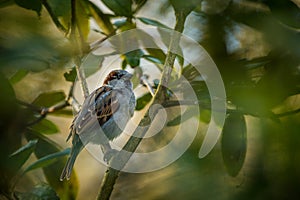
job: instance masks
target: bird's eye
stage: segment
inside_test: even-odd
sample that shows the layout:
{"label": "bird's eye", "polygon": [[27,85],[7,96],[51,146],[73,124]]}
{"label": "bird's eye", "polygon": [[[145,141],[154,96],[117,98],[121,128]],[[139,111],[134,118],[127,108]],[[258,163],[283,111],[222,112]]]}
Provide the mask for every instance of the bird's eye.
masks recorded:
{"label": "bird's eye", "polygon": [[118,73],[117,75],[117,79],[121,79],[122,75],[123,74]]}

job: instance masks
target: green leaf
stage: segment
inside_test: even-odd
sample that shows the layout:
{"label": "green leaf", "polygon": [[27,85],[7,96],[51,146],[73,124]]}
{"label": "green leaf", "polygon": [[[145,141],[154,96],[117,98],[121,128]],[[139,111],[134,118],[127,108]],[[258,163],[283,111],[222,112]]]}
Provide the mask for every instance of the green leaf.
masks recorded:
{"label": "green leaf", "polygon": [[[123,32],[129,30],[134,29],[136,28],[136,24],[126,18],[125,19],[121,19],[114,22],[114,25],[117,27],[118,31]],[[134,35],[133,36],[134,38]]]}
{"label": "green leaf", "polygon": [[[12,43],[6,47],[2,46],[3,49],[1,51],[2,56],[0,57],[1,67],[5,66],[9,68],[21,69],[25,69],[32,72],[40,72],[48,69],[51,67],[55,67],[64,65],[68,60],[70,55],[70,51],[66,51],[66,47],[67,47],[69,43],[66,43],[62,45],[55,45],[57,41],[49,36],[38,34],[35,30],[34,33],[27,35],[25,40],[23,37],[19,37],[9,36]],[[22,19],[26,24],[26,19]],[[27,26],[32,23],[28,22]]]}
{"label": "green leaf", "polygon": [[190,81],[196,78],[196,77],[200,76],[200,74],[198,70],[191,64],[187,65],[187,66],[183,68],[182,73],[183,76],[189,81]]}
{"label": "green leaf", "polygon": [[139,66],[140,62],[140,58],[144,55],[143,51],[139,49],[132,51],[125,54],[125,58],[127,63],[133,68]]}
{"label": "green leaf", "polygon": [[26,200],[59,200],[59,198],[54,190],[49,185],[45,184],[41,184],[36,186],[29,192],[24,193],[16,192],[17,199]]}
{"label": "green leaf", "polygon": [[[147,60],[153,62],[158,68],[158,69],[162,71],[163,70],[163,66],[162,65],[164,64],[166,56],[164,52],[160,49],[148,48],[146,49],[147,51],[150,55],[145,57]],[[155,58],[159,60],[159,62],[158,63],[153,59]]]}
{"label": "green leaf", "polygon": [[136,108],[134,108],[138,111],[141,110],[151,101],[152,97],[153,96],[149,93],[147,93],[141,97],[137,99],[136,104]]}
{"label": "green leaf", "polygon": [[71,149],[69,148],[68,148],[64,150],[63,151],[51,154],[50,154],[39,159],[27,167],[24,171],[24,173],[35,169],[44,167],[48,166],[53,163],[58,161],[59,158],[70,154]]}
{"label": "green leaf", "polygon": [[208,124],[210,122],[211,118],[211,111],[209,110],[204,109],[200,109],[200,120],[205,123]]}
{"label": "green leaf", "polygon": [[143,59],[144,58],[149,61],[156,64],[161,64],[159,65],[165,64],[161,61],[163,60],[161,60],[156,57],[149,55],[143,55]]}
{"label": "green leaf", "polygon": [[168,29],[172,29],[171,28],[163,24],[158,21],[152,19],[141,17],[136,18],[138,19],[145,24],[154,26]]}
{"label": "green leaf", "polygon": [[184,57],[180,56],[183,55],[182,49],[180,47],[181,53],[181,55],[177,55],[176,58],[177,59],[179,64],[180,64],[181,67],[183,67],[184,63]]}
{"label": "green leaf", "polygon": [[[199,106],[203,108],[210,108],[211,102],[211,97],[206,84],[205,81],[199,80],[194,80],[192,81],[186,82],[182,82],[180,86],[180,89],[183,93],[183,98],[185,99],[189,99],[193,96],[196,95],[198,100],[199,100]],[[171,83],[170,87],[172,88],[176,87],[176,82],[172,83]],[[191,89],[192,86],[192,91]],[[192,93],[190,92],[193,91]]]}
{"label": "green leaf", "polygon": [[90,28],[89,23],[89,16],[88,9],[84,3],[83,1],[79,1],[77,0],[76,3],[76,15],[77,25],[80,33],[83,37],[85,41],[87,40],[89,33]]}
{"label": "green leaf", "polygon": [[66,81],[70,82],[74,82],[76,80],[77,74],[75,67],[72,68],[72,69],[67,72],[64,73],[64,77]]}
{"label": "green leaf", "polygon": [[233,113],[228,115],[225,122],[222,133],[222,137],[221,144],[223,160],[226,168],[229,175],[234,177],[238,174],[242,167],[245,159],[247,146],[247,135],[246,124],[244,116],[238,113]]}
{"label": "green leaf", "polygon": [[27,144],[23,146],[19,149],[13,153],[9,156],[9,166],[11,166],[12,171],[18,171],[28,159],[29,157],[33,152],[35,148],[38,141],[37,139],[33,139],[35,140],[30,140]]}
{"label": "green leaf", "polygon": [[187,109],[181,116],[181,114],[176,117],[167,123],[167,126],[176,126],[180,124],[181,123],[182,123],[191,118],[197,114],[195,111],[195,109],[189,108],[191,109]]}
{"label": "green leaf", "polygon": [[127,67],[127,63],[128,64],[126,59],[127,58],[123,59],[121,66],[121,67],[123,70]]}
{"label": "green leaf", "polygon": [[147,1],[148,0],[133,0],[133,1],[135,5],[134,9],[134,13],[136,13],[144,6]]}
{"label": "green leaf", "polygon": [[81,66],[84,70],[86,77],[88,77],[92,75],[100,69],[104,60],[104,56],[101,56],[90,53],[85,57],[83,62]]}
{"label": "green leaf", "polygon": [[183,12],[186,16],[187,15],[194,9],[198,6],[200,5],[202,0],[190,0],[186,1],[180,0],[170,0],[170,2],[173,7],[175,11],[175,13]]}
{"label": "green leaf", "polygon": [[107,35],[108,35],[114,32],[115,31],[113,26],[110,20],[110,17],[102,12],[93,2],[88,1],[88,6],[90,10],[90,12],[93,18],[96,22],[97,24],[103,32],[104,33]]}
{"label": "green leaf", "polygon": [[[49,165],[42,168],[48,183],[49,183],[51,187],[53,187],[59,196],[61,200],[76,199],[76,198],[78,191],[78,183],[75,171],[72,172],[71,179],[67,182],[61,182],[59,179],[62,170],[68,158],[64,157],[59,157],[57,161]],[[38,143],[37,144],[34,152],[37,158],[40,159],[48,155],[56,153],[61,152],[61,148],[57,144],[41,134],[33,131],[29,131],[25,133],[25,135],[27,140],[38,139]]]}
{"label": "green leaf", "polygon": [[71,0],[49,0],[44,3],[45,8],[47,9],[49,13],[52,13],[54,18],[61,23],[66,30],[69,30],[71,22]]}
{"label": "green leaf", "polygon": [[134,89],[141,84],[141,82],[140,78],[143,73],[143,72],[142,68],[138,66],[139,67],[135,67],[134,69],[133,78],[132,76],[131,81],[133,85],[133,87]]}
{"label": "green leaf", "polygon": [[32,10],[37,12],[38,16],[40,16],[42,7],[41,1],[39,0],[15,0],[16,4],[26,9]]}
{"label": "green leaf", "polygon": [[117,20],[113,23],[114,27],[115,25],[119,30],[120,28],[125,26],[126,27],[132,27],[132,22],[128,21],[126,18],[122,18],[122,19]]}
{"label": "green leaf", "polygon": [[55,124],[49,120],[45,119],[42,120],[38,123],[32,126],[31,129],[40,133],[45,134],[54,134],[59,132],[59,130]]}
{"label": "green leaf", "polygon": [[32,103],[36,105],[45,107],[49,107],[64,100],[66,97],[65,93],[61,91],[52,91],[50,92],[46,92],[39,95]]}
{"label": "green leaf", "polygon": [[[1,163],[5,164],[5,160],[7,159],[8,155],[17,149],[21,147],[21,142],[22,132],[24,128],[23,122],[24,118],[22,116],[22,112],[19,105],[17,104],[16,97],[14,90],[11,84],[0,70],[0,90],[1,92],[0,105],[0,157]],[[23,123],[17,123],[21,121]]]}
{"label": "green leaf", "polygon": [[28,74],[28,70],[24,69],[21,69],[17,71],[10,79],[11,84],[15,84],[20,81]]}
{"label": "green leaf", "polygon": [[111,10],[116,14],[114,15],[121,16],[132,17],[133,12],[132,11],[132,0],[102,0],[103,3]]}
{"label": "green leaf", "polygon": [[62,16],[70,15],[71,11],[71,0],[48,0],[47,2],[51,8],[51,10],[56,17],[64,17]]}
{"label": "green leaf", "polygon": [[[159,59],[161,63],[164,63],[165,61],[166,56],[164,52],[156,43],[156,39],[152,37],[152,36],[145,32],[141,30],[140,29],[138,35],[137,33],[138,40],[140,40],[143,44],[143,46],[147,47],[146,50],[149,54],[149,56]],[[158,69],[162,70],[161,65],[162,64],[153,63],[156,64],[157,64]]]}

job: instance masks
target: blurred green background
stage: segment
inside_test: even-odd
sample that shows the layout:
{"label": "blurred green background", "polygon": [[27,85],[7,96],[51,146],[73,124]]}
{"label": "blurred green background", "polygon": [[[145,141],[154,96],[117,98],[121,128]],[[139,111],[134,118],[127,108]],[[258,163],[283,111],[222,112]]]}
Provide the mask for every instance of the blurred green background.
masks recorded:
{"label": "blurred green background", "polygon": [[[190,124],[191,130],[198,129],[198,134],[190,148],[175,162],[163,169],[151,173],[137,174],[121,173],[112,195],[112,199],[282,199],[300,199],[300,193],[300,109],[300,0],[188,0],[184,1],[170,0],[149,1],[143,0],[95,0],[91,1],[83,0],[0,0],[0,93],[0,132],[1,136],[0,145],[0,199],[95,199],[106,168],[85,151],[79,156],[75,165],[75,172],[69,182],[60,182],[59,177],[71,144],[65,142],[73,116],[69,93],[70,87],[75,83],[76,73],[71,59],[75,56],[83,56],[91,51],[89,45],[105,37],[136,27],[175,27],[175,13],[182,8],[190,12],[186,20],[184,33],[201,44],[214,60],[223,78],[227,95],[228,113],[222,137],[209,155],[202,159],[198,159],[198,152],[210,119],[209,98],[207,89],[200,74],[195,73],[195,67],[177,61],[182,69],[182,75],[186,77],[195,90],[200,101],[206,102],[208,106],[199,105],[202,116],[190,116],[184,123]],[[138,83],[138,74],[148,70],[138,66],[145,59],[157,66],[165,61],[165,52],[148,49],[137,53],[122,55],[117,67],[121,67],[134,71]],[[150,149],[168,142],[171,138],[163,136],[142,142],[140,149]],[[77,27],[75,31],[71,27],[72,1],[76,4]],[[73,31],[80,44],[81,55],[77,54],[71,36]],[[152,98],[146,95],[140,97],[139,108],[143,108]],[[59,104],[64,105],[53,112],[42,110]],[[177,127],[173,125],[164,129],[164,133],[172,133]],[[103,64],[99,64],[89,75],[96,73]],[[171,110],[171,118],[176,116],[176,109]],[[200,127],[195,126],[195,120],[200,121]],[[141,111],[137,111],[137,118],[142,116]]]}

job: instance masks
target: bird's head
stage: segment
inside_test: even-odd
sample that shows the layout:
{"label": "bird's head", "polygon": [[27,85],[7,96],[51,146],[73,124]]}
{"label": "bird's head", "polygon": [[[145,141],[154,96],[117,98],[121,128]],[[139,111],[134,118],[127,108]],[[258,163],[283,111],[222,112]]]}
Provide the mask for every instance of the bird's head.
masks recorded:
{"label": "bird's head", "polygon": [[116,85],[118,83],[125,82],[123,83],[129,82],[133,75],[130,73],[124,70],[114,70],[110,72],[107,76],[103,83],[104,84],[112,85]]}

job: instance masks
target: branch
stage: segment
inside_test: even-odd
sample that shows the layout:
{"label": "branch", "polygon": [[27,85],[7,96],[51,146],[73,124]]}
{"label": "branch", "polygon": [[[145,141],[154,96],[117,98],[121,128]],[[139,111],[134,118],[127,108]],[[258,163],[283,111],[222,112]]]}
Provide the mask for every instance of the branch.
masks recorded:
{"label": "branch", "polygon": [[90,44],[90,51],[92,51],[98,48],[101,43],[102,43],[112,36],[116,34],[116,30],[114,30],[114,31],[110,33],[104,37]]}
{"label": "branch", "polygon": [[148,76],[147,75],[143,75],[139,77],[140,81],[140,84],[144,85],[145,86],[146,86],[152,97],[155,95],[154,89],[153,88],[149,82],[148,80]]}
{"label": "branch", "polygon": [[[56,111],[60,110],[68,106],[70,106],[70,99],[72,98],[74,86],[74,82],[73,82],[69,90],[68,97],[67,95],[66,99],[50,107],[43,107],[28,103],[17,99],[17,103],[30,109],[35,112],[39,113],[40,116],[36,119],[26,124],[27,126],[31,126],[36,124],[38,123],[48,115],[46,114],[52,113]],[[74,99],[73,100],[74,102]]]}
{"label": "branch", "polygon": [[36,112],[41,112],[42,108],[33,104],[32,104],[25,102],[22,101],[18,99],[17,100],[16,99],[17,103],[23,106],[27,107]]}
{"label": "branch", "polygon": [[85,74],[83,68],[80,68],[80,61],[78,57],[73,59],[75,60],[74,61],[77,74],[77,78],[79,83],[81,87],[82,92],[84,96],[84,98],[87,98],[89,95],[89,91],[86,80]]}
{"label": "branch", "polygon": [[[73,58],[73,62],[74,62],[77,74],[77,77],[81,87],[83,94],[85,98],[89,95],[89,92],[88,87],[86,82],[84,70],[80,68],[81,60],[80,55],[82,55],[82,51],[79,47],[79,45],[76,36],[77,21],[76,16],[76,0],[71,0],[71,33],[70,38],[75,48]],[[82,42],[82,37],[81,40]]]}
{"label": "branch", "polygon": [[36,119],[32,121],[27,123],[26,126],[30,126],[34,125],[38,123],[47,116],[48,113],[52,113],[58,110],[60,110],[70,105],[68,101],[69,100],[65,100],[54,105],[55,106],[47,107],[39,107],[35,105],[24,102],[23,101],[17,100],[17,104],[18,102],[19,104],[27,107],[34,111],[39,113],[40,116]]}
{"label": "branch", "polygon": [[[120,171],[126,164],[130,158],[132,154],[136,149],[142,140],[143,137],[146,133],[148,129],[146,128],[137,128],[127,142],[123,148],[123,151],[120,152],[110,160],[110,165],[114,166],[118,166],[119,170],[109,167],[104,176],[100,190],[97,199],[100,200],[105,200],[109,199],[113,190],[116,181],[120,173]],[[156,92],[151,105],[157,104],[161,104],[168,98],[165,94],[166,87],[168,84],[174,63],[176,55],[169,50],[171,50],[178,47],[179,41],[179,37],[171,37],[171,41],[165,63],[160,84]],[[184,23],[186,18],[186,16],[177,17],[175,31],[182,32],[184,27]],[[151,123],[151,119],[148,110],[145,115],[141,121],[138,127],[146,127]],[[154,111],[154,115],[157,115],[158,109]],[[130,154],[122,153],[124,152],[131,152]]]}
{"label": "branch", "polygon": [[26,126],[32,126],[38,123],[46,117],[46,115],[40,115],[38,118],[32,121],[27,123]]}
{"label": "branch", "polygon": [[46,114],[52,113],[56,111],[60,110],[70,105],[69,101],[67,100],[65,100],[54,105],[50,107],[39,107],[35,105],[31,104],[18,100],[17,99],[17,103],[19,103],[19,104],[27,107],[31,109],[36,112],[38,112],[40,116],[36,119],[26,124],[26,126],[30,126],[34,125],[38,123],[48,115]]}
{"label": "branch", "polygon": [[73,97],[72,99],[72,103],[71,103],[73,108],[76,113],[78,113],[80,111],[81,107],[80,103]]}

